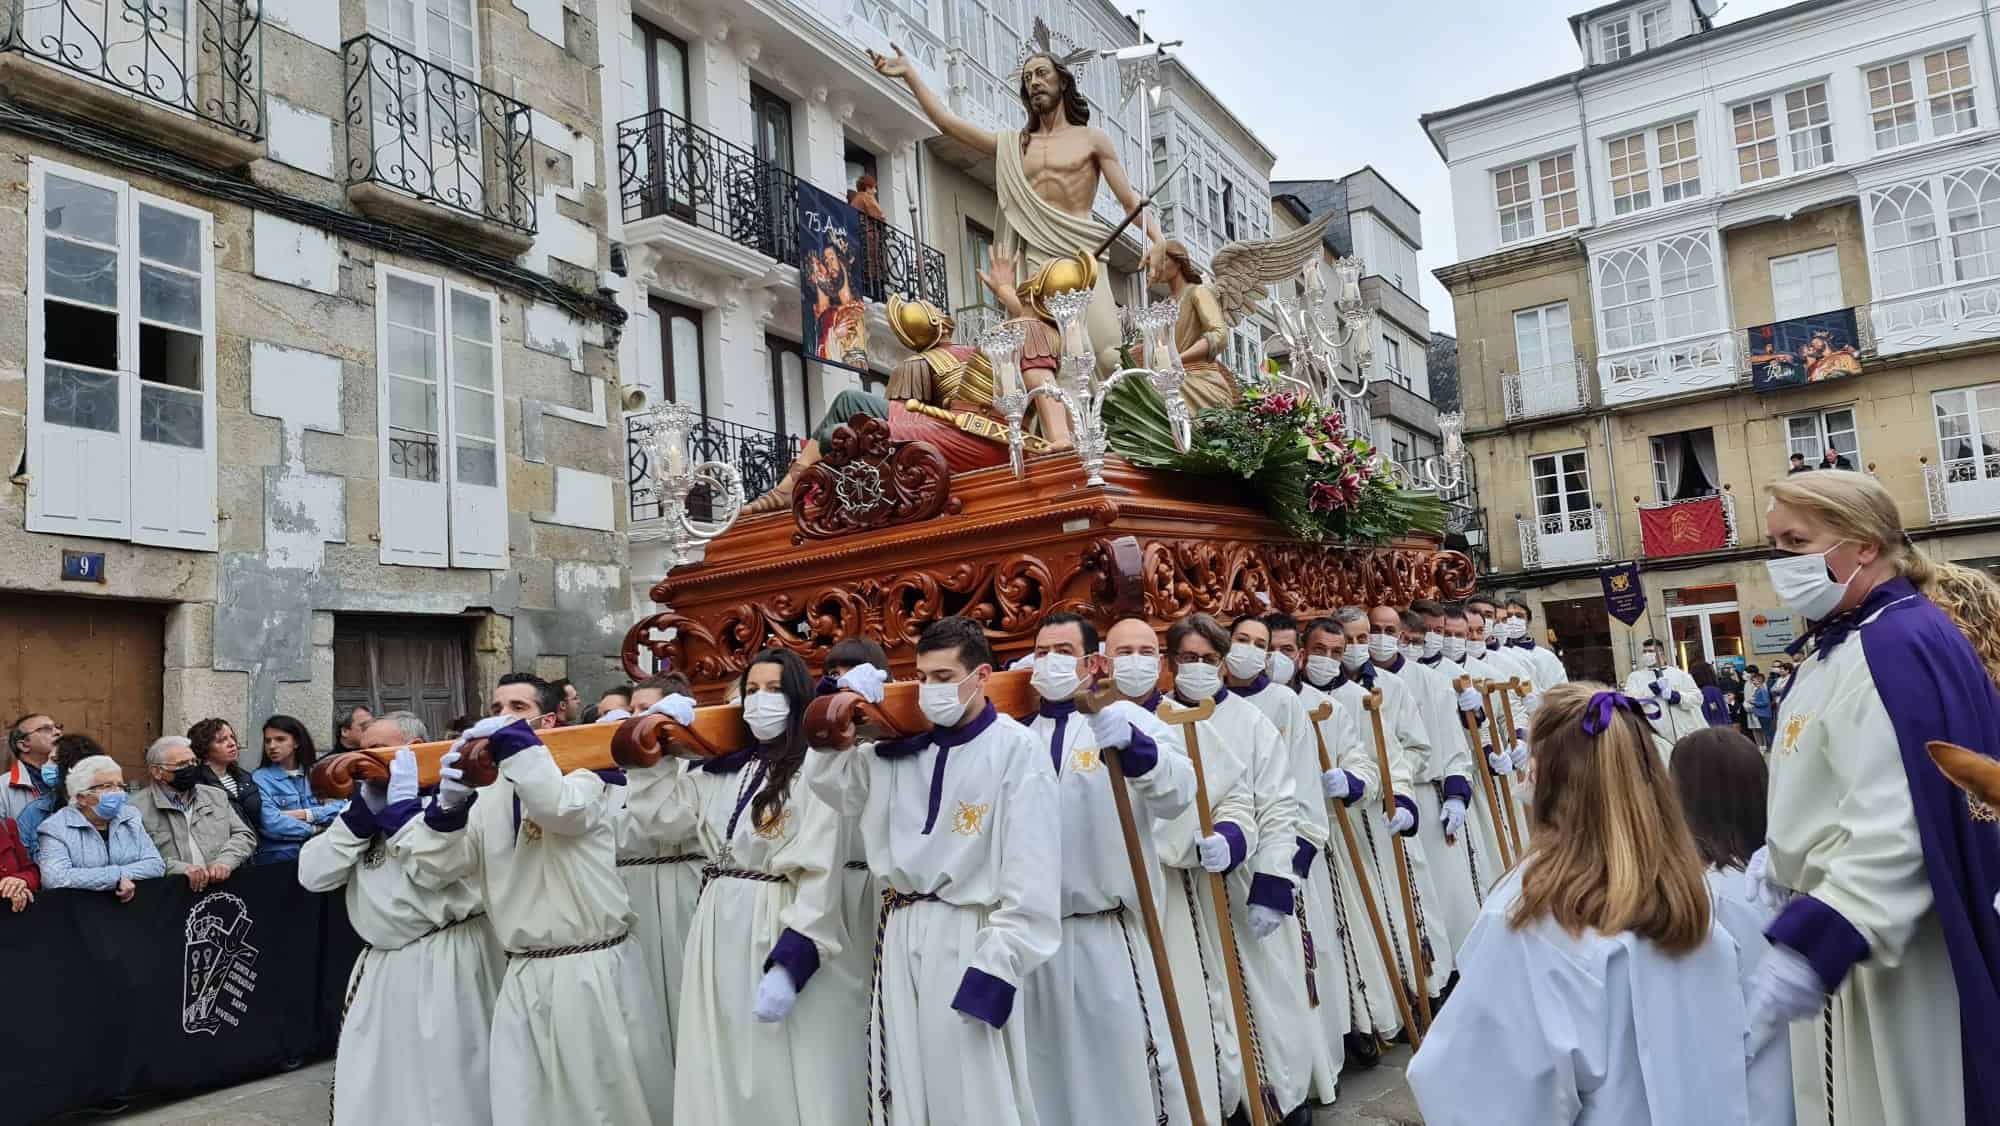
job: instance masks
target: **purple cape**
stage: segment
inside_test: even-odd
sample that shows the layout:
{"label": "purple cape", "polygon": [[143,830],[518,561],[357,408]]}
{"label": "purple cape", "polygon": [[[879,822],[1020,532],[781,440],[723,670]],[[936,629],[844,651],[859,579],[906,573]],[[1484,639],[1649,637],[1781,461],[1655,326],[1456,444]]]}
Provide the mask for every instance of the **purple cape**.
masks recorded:
{"label": "purple cape", "polygon": [[2000,1042],[2000,918],[1994,911],[1994,895],[2000,888],[2000,825],[1973,821],[1966,795],[1946,778],[1926,752],[1927,740],[1945,740],[2000,759],[2000,694],[1971,646],[1949,617],[1902,578],[1872,591],[1860,614],[1864,622],[1875,604],[1889,606],[1859,630],[1868,667],[1897,734],[1938,916],[1947,945],[1958,993],[1967,1121],[1970,1126],[2000,1126],[2000,1067],[1993,1066],[1992,1047]]}

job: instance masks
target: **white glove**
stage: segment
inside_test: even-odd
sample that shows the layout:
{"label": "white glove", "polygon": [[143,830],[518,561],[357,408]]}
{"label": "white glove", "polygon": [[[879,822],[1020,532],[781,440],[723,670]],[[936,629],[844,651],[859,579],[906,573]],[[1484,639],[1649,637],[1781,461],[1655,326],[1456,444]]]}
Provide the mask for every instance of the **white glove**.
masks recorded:
{"label": "white glove", "polygon": [[1353,789],[1350,774],[1341,768],[1332,768],[1321,774],[1324,794],[1327,799],[1345,801]]}
{"label": "white glove", "polygon": [[1389,829],[1393,834],[1402,835],[1415,827],[1416,821],[1414,815],[1406,808],[1398,806],[1389,822]]}
{"label": "white glove", "polygon": [[614,708],[600,714],[596,722],[600,724],[618,723],[631,717],[631,713],[628,709]]}
{"label": "white glove", "polygon": [[1458,694],[1457,702],[1459,710],[1463,712],[1472,712],[1480,710],[1482,706],[1482,698],[1476,689],[1469,687]]}
{"label": "white glove", "polygon": [[1250,904],[1248,914],[1249,929],[1254,938],[1261,940],[1278,931],[1286,917],[1284,914],[1261,904]]}
{"label": "white glove", "polygon": [[836,681],[836,687],[853,692],[872,704],[880,704],[884,697],[883,687],[889,678],[884,671],[874,665],[865,663],[853,667]]}
{"label": "white glove", "polygon": [[440,759],[440,781],[438,789],[438,801],[446,810],[454,810],[463,806],[470,801],[476,791],[462,783],[463,772],[455,765],[462,755],[458,749],[452,749]]}
{"label": "white glove", "polygon": [[1792,899],[1794,892],[1770,876],[1768,847],[1760,847],[1752,855],[1746,865],[1746,876],[1752,901],[1775,911],[1782,910]]}
{"label": "white glove", "polygon": [[1016,659],[1007,666],[1009,671],[1034,668],[1035,662],[1035,654],[1031,651]]}
{"label": "white glove", "polygon": [[1514,769],[1511,756],[1506,753],[1495,751],[1488,747],[1486,751],[1486,756],[1489,766],[1494,773],[1503,776],[1512,773]]}
{"label": "white glove", "polygon": [[1466,818],[1467,810],[1464,802],[1455,797],[1446,799],[1441,807],[1440,816],[1444,835],[1448,838],[1455,838],[1461,835]]}
{"label": "white glove", "polygon": [[484,718],[476,722],[472,727],[461,733],[454,745],[454,749],[461,749],[465,743],[473,739],[482,739],[489,738],[496,733],[516,721],[515,717],[507,715],[496,715]]}
{"label": "white glove", "polygon": [[1524,739],[1517,739],[1511,754],[1511,766],[1517,771],[1525,769],[1529,763],[1530,753],[1528,745]]}
{"label": "white glove", "polygon": [[406,746],[397,751],[391,762],[386,792],[387,804],[394,804],[418,798],[418,764],[413,749]]}
{"label": "white glove", "polygon": [[1818,1013],[1825,1005],[1826,993],[1818,974],[1804,957],[1784,945],[1772,944],[1768,952],[1758,965],[1747,988],[1749,1014],[1753,1028],[1783,1026]]}
{"label": "white glove", "polygon": [[1093,737],[1100,749],[1120,750],[1129,746],[1135,729],[1143,730],[1148,713],[1131,701],[1117,700],[1088,718]]}
{"label": "white glove", "polygon": [[1540,692],[1534,692],[1522,699],[1521,708],[1523,714],[1532,714],[1539,708]]}
{"label": "white glove", "polygon": [[693,724],[695,702],[689,697],[676,693],[665,696],[649,707],[643,714],[659,714],[685,727]]}
{"label": "white glove", "polygon": [[1229,868],[1231,860],[1231,851],[1228,839],[1218,833],[1213,833],[1198,840],[1197,849],[1200,864],[1207,872],[1221,874]]}
{"label": "white glove", "polygon": [[760,1023],[772,1024],[782,1022],[793,1008],[798,998],[798,992],[788,971],[782,966],[773,966],[762,978],[757,988],[753,1005],[753,1018]]}

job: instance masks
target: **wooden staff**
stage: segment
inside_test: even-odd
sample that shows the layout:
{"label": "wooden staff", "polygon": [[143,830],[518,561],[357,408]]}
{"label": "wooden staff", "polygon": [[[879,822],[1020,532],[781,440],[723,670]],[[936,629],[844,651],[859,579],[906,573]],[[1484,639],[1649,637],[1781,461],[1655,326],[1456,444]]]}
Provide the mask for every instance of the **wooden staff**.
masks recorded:
{"label": "wooden staff", "polygon": [[[1500,683],[1500,696],[1506,718],[1507,731],[1510,735],[1521,730],[1517,725],[1513,707],[1513,698],[1518,695],[1524,698],[1533,687],[1530,682],[1517,677]],[[1511,815],[1518,802],[1514,800],[1510,775],[1509,790],[1509,811]],[[1525,835],[1517,829],[1517,839],[1520,843],[1520,849],[1525,851]]]}
{"label": "wooden staff", "polygon": [[[1511,751],[1511,741],[1503,742],[1500,727],[1500,709],[1494,704],[1493,693],[1502,691],[1501,682],[1481,681],[1478,686],[1488,715],[1490,736],[1497,751],[1504,747]],[[1511,787],[1511,775],[1502,777],[1496,786],[1504,795],[1503,805],[1506,815],[1506,827],[1512,836],[1514,853],[1518,857],[1524,855],[1524,846]]]}
{"label": "wooden staff", "polygon": [[[1461,710],[1460,715],[1473,757],[1478,761],[1474,771],[1480,776],[1487,799],[1503,864],[1503,871],[1513,868],[1513,860],[1507,837],[1502,828],[1502,816],[1499,798],[1493,779],[1493,772],[1482,751],[1477,722],[1472,714]],[[1454,693],[1463,693],[1472,683],[1472,678],[1468,675],[1453,680]]]}
{"label": "wooden staff", "polygon": [[[1417,1005],[1424,1029],[1430,1028],[1432,1017],[1428,995],[1429,960],[1424,956],[1408,861],[1402,837],[1391,829],[1388,835],[1398,874],[1417,994]],[[1393,819],[1396,808],[1381,711],[1382,692],[1374,688],[1364,702],[1364,707],[1370,714],[1382,783],[1385,818]],[[1422,1046],[1419,1032],[1411,1028],[1412,1049]]]}
{"label": "wooden staff", "polygon": [[[1395,965],[1393,949],[1367,877],[1355,834],[1347,815],[1346,802],[1329,797],[1326,801],[1330,816],[1338,823],[1373,933],[1386,966]],[[1404,1027],[1411,1030],[1413,1047],[1420,1043],[1420,1034],[1414,1021],[1406,987],[1399,974],[1390,974],[1393,984],[1392,993]],[[1314,727],[1322,776],[1333,768],[1318,724],[1333,715],[1334,703],[1329,698],[1308,715]],[[1340,894],[1337,875],[1334,880],[1334,894]]]}
{"label": "wooden staff", "polygon": [[[1225,875],[1208,872],[1222,951],[1226,982],[1230,995],[1242,1060],[1245,1086],[1244,1099],[1248,1106],[1252,1126],[1269,1126],[1257,1063],[1259,1057],[1250,1029],[1249,1007],[1239,963]],[[1214,833],[1212,813],[1198,741],[1197,723],[1214,715],[1213,699],[1192,708],[1184,708],[1163,700],[1155,712],[1162,721],[1183,727],[1187,752],[1194,768],[1199,829],[1204,839]]]}

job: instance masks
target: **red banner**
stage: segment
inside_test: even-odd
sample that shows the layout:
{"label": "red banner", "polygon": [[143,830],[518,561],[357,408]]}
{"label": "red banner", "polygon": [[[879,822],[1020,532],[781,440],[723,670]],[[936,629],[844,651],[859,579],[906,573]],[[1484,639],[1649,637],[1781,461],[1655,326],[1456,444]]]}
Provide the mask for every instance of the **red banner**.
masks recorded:
{"label": "red banner", "polygon": [[1647,557],[1654,558],[1718,550],[1727,547],[1727,523],[1721,498],[1714,496],[1640,511],[1644,552]]}

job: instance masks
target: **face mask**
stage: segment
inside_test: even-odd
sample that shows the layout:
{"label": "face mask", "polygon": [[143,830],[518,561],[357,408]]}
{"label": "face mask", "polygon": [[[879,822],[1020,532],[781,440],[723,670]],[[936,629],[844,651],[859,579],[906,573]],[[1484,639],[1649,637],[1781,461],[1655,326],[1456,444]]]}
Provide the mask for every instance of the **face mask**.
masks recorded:
{"label": "face mask", "polygon": [[1525,636],[1527,632],[1527,624],[1525,620],[1520,618],[1511,618],[1505,624],[1503,635],[1505,639],[1512,640],[1519,639]]}
{"label": "face mask", "polygon": [[170,785],[175,789],[183,792],[192,790],[199,782],[203,769],[199,760],[182,766],[173,771]]}
{"label": "face mask", "polygon": [[745,698],[742,707],[743,719],[758,742],[772,742],[786,733],[790,717],[790,705],[783,693],[778,691],[761,691],[752,693]]}
{"label": "face mask", "polygon": [[1031,677],[1031,685],[1044,701],[1066,701],[1074,696],[1080,684],[1077,657],[1050,652],[1036,659]]}
{"label": "face mask", "polygon": [[1341,662],[1344,668],[1349,671],[1355,671],[1360,669],[1368,663],[1370,647],[1366,644],[1354,643],[1348,643],[1344,648],[1342,653]]}
{"label": "face mask", "polygon": [[1264,670],[1267,652],[1247,643],[1234,643],[1230,647],[1225,659],[1230,674],[1240,679],[1251,679]]}
{"label": "face mask", "polygon": [[1430,631],[1425,634],[1421,649],[1421,656],[1426,658],[1438,656],[1445,651],[1446,639],[1442,633],[1435,631]]}
{"label": "face mask", "polygon": [[1160,673],[1159,657],[1154,654],[1125,654],[1113,658],[1113,668],[1114,680],[1120,693],[1129,697],[1143,699],[1150,695],[1157,686]]}
{"label": "face mask", "polygon": [[1372,634],[1367,645],[1367,654],[1370,659],[1383,662],[1392,661],[1398,654],[1398,641],[1394,636],[1383,634]]}
{"label": "face mask", "polygon": [[1399,646],[1399,651],[1406,660],[1414,662],[1422,660],[1425,656],[1423,645],[1419,643],[1405,643]]}
{"label": "face mask", "polygon": [[1176,672],[1176,692],[1184,698],[1194,703],[1213,698],[1221,686],[1220,673],[1214,666],[1199,662],[1190,662],[1178,666]]}
{"label": "face mask", "polygon": [[44,762],[40,769],[40,779],[45,786],[52,786],[57,782],[59,775],[59,768],[54,761]]}
{"label": "face mask", "polygon": [[1340,674],[1340,664],[1333,658],[1322,655],[1313,655],[1308,658],[1305,668],[1307,681],[1317,686],[1323,686],[1333,681]]}
{"label": "face mask", "polygon": [[1278,683],[1289,685],[1296,675],[1297,667],[1293,659],[1280,652],[1272,651],[1267,662],[1267,671],[1272,680]]}
{"label": "face mask", "polygon": [[100,795],[97,800],[94,811],[99,818],[108,821],[114,820],[125,807],[129,796],[122,790],[113,790]]}
{"label": "face mask", "polygon": [[1447,636],[1442,639],[1441,648],[1442,655],[1448,660],[1459,662],[1463,661],[1466,653],[1466,639]]}
{"label": "face mask", "polygon": [[1777,596],[1789,609],[1812,621],[1824,620],[1834,612],[1845,595],[1859,567],[1843,582],[1831,578],[1829,554],[1848,541],[1840,541],[1823,552],[1786,556],[1766,562],[1768,573]]}
{"label": "face mask", "polygon": [[1644,668],[1653,668],[1657,666],[1658,660],[1657,654],[1652,651],[1644,651],[1641,655],[1641,666]]}
{"label": "face mask", "polygon": [[935,726],[947,727],[956,725],[965,712],[965,702],[961,694],[963,686],[971,679],[970,675],[959,682],[945,684],[928,682],[920,687],[920,707],[924,715]]}

